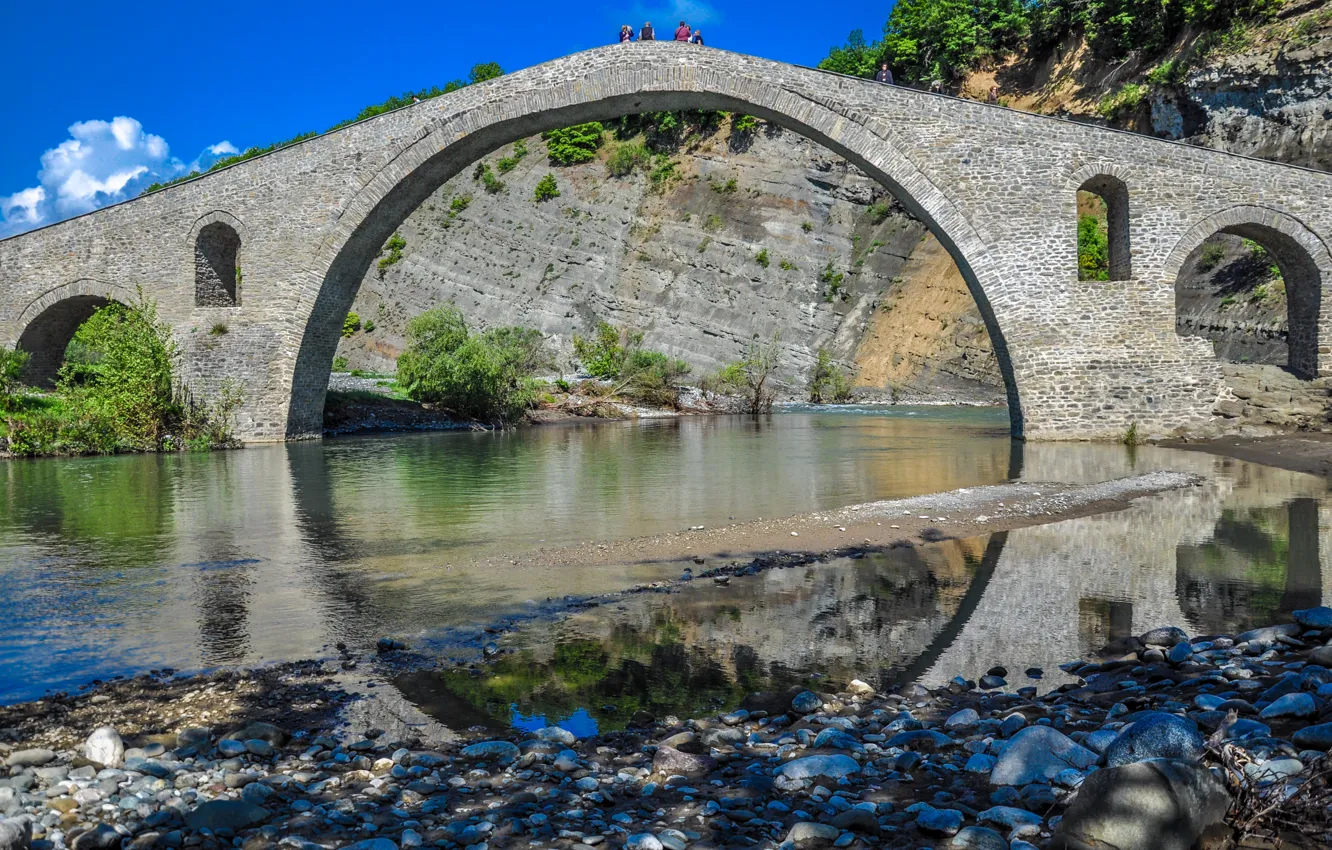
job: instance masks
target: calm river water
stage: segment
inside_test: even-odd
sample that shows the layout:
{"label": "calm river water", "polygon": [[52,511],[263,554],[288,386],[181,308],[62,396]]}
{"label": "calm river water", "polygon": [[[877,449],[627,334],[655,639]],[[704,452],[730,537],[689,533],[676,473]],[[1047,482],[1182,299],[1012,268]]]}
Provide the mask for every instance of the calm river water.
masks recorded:
{"label": "calm river water", "polygon": [[[472,679],[464,690],[480,715],[589,717],[618,699],[601,722],[612,722],[628,706],[717,700],[758,684],[778,685],[816,673],[883,681],[983,673],[992,663],[1054,664],[1118,636],[1170,622],[1201,632],[1247,625],[1324,598],[1332,517],[1322,479],[1194,453],[1116,446],[1013,444],[1002,410],[898,408],[776,414],[761,420],[727,417],[543,427],[511,433],[438,433],[340,439],[209,454],[0,462],[0,623],[0,701],[12,701],[114,675],[164,667],[183,669],[309,657],[340,640],[363,648],[385,633],[415,639],[521,612],[550,596],[603,592],[679,573],[679,565],[478,571],[469,564],[479,556],[587,540],[635,536],[1009,480],[1087,481],[1159,468],[1192,469],[1209,477],[1202,488],[1156,497],[1121,513],[826,565],[776,570],[717,589],[699,582],[681,594],[643,596],[556,624],[536,623],[515,637],[527,702]],[[417,679],[403,687],[430,702],[439,682]]]}

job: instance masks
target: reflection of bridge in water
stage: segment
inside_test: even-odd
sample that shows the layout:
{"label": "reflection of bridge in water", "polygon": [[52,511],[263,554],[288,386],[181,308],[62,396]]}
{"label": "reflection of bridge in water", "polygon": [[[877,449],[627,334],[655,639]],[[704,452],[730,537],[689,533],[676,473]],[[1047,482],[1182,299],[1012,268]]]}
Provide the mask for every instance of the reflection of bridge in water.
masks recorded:
{"label": "reflection of bridge in water", "polygon": [[[687,643],[704,650],[724,667],[755,656],[765,668],[826,672],[832,679],[919,680],[933,687],[959,674],[975,680],[994,664],[1008,667],[1016,685],[1027,666],[1043,667],[1048,685],[1061,682],[1057,664],[1080,657],[1118,637],[1139,634],[1162,624],[1179,624],[1193,634],[1232,631],[1278,620],[1284,612],[1332,599],[1332,510],[1320,501],[1327,484],[1310,476],[1195,454],[1171,452],[1168,463],[1158,464],[1160,450],[1144,448],[1135,459],[1143,467],[1191,468],[1208,476],[1203,486],[1147,497],[1125,510],[992,535],[986,540],[949,541],[917,549],[900,549],[854,561],[770,571],[720,588],[697,586],[666,598],[655,596],[628,600],[617,614],[583,613],[555,629],[559,636],[605,637],[625,628],[650,635],[663,610]],[[1030,446],[1014,464],[1026,480],[1078,481],[1131,473],[1135,461],[1121,448],[1105,447],[1102,458]],[[524,643],[538,655],[556,640],[540,629]]]}

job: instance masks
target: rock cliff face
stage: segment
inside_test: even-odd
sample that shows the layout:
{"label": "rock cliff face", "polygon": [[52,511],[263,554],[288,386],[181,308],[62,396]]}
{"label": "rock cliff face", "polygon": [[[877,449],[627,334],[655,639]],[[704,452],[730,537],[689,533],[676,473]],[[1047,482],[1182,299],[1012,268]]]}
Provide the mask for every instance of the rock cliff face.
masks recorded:
{"label": "rock cliff face", "polygon": [[[645,344],[686,360],[700,376],[740,356],[747,341],[780,333],[785,354],[779,378],[797,394],[821,346],[846,363],[867,357],[861,383],[873,387],[904,386],[1000,401],[1002,394],[983,327],[949,256],[876,182],[819,146],[793,133],[766,126],[741,145],[719,132],[672,157],[677,163],[662,192],[641,170],[625,178],[610,178],[603,160],[567,167],[551,167],[541,138],[526,139],[527,156],[501,178],[506,188],[492,194],[469,172],[448,182],[404,223],[402,259],[367,274],[353,308],[364,326],[339,346],[348,368],[391,371],[404,342],[406,322],[427,308],[451,301],[477,326],[520,324],[541,329],[554,344],[567,371],[573,333],[586,333],[599,319],[645,331]],[[561,195],[545,202],[533,201],[534,185],[547,174],[555,175]],[[914,342],[897,348],[886,340],[891,333]],[[492,166],[512,148],[485,158]],[[882,342],[865,346],[866,330]],[[937,374],[948,380],[937,386],[928,379]]]}

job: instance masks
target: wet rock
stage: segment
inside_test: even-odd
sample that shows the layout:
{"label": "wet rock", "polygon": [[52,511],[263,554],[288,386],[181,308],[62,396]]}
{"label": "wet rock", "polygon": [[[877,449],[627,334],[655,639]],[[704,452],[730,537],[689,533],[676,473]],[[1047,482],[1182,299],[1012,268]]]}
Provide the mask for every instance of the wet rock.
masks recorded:
{"label": "wet rock", "polygon": [[1180,628],[1173,626],[1168,626],[1154,629],[1145,633],[1139,637],[1139,641],[1148,646],[1171,648],[1180,643],[1188,641],[1188,635]]}
{"label": "wet rock", "polygon": [[948,717],[943,726],[949,730],[964,730],[972,728],[979,722],[980,718],[978,712],[971,708],[967,708],[957,712]]}
{"label": "wet rock", "polygon": [[264,741],[274,746],[283,746],[291,739],[288,732],[275,724],[259,721],[253,721],[235,730],[227,736],[233,739],[242,741],[257,740]]}
{"label": "wet rock", "polygon": [[1097,754],[1077,744],[1057,730],[1047,726],[1031,726],[1020,731],[1006,743],[990,775],[990,783],[996,785],[1026,785],[1033,782],[1048,781],[1067,768],[1084,770],[1099,761]]}
{"label": "wet rock", "polygon": [[42,748],[33,748],[13,751],[6,759],[5,764],[11,767],[42,766],[55,760],[57,754],[50,749]]}
{"label": "wet rock", "polygon": [[1165,657],[1172,665],[1180,665],[1192,657],[1193,653],[1192,646],[1186,641],[1182,641],[1171,648]]}
{"label": "wet rock", "polygon": [[1292,616],[1299,625],[1307,629],[1327,629],[1332,628],[1332,607],[1320,606],[1313,608],[1293,611]]}
{"label": "wet rock", "polygon": [[1229,794],[1207,769],[1183,761],[1153,759],[1098,771],[1089,775],[1056,829],[1051,845],[1052,850],[1114,847],[1118,850],[1188,850],[1208,826],[1221,821],[1230,803]]}
{"label": "wet rock", "polygon": [[1023,835],[1038,835],[1044,819],[1039,815],[1024,809],[1013,806],[997,805],[978,813],[977,820],[981,823],[990,823],[1005,826],[1010,830],[1010,838]]}
{"label": "wet rock", "polygon": [[227,800],[212,800],[197,807],[185,816],[185,823],[191,830],[207,829],[215,831],[219,829],[241,830],[262,823],[270,816],[270,812],[265,808],[241,801]]}
{"label": "wet rock", "polygon": [[835,815],[830,821],[831,825],[841,830],[876,835],[880,834],[880,827],[874,813],[862,808],[853,808]]}
{"label": "wet rock", "polygon": [[822,707],[823,703],[822,699],[816,694],[807,690],[796,695],[791,702],[791,708],[796,712],[802,714],[808,714],[817,711]]}
{"label": "wet rock", "polygon": [[829,748],[856,751],[864,751],[864,746],[851,735],[837,728],[826,728],[819,733],[812,744],[815,749],[824,748]]}
{"label": "wet rock", "polygon": [[654,834],[647,832],[632,834],[626,838],[624,846],[629,850],[664,850],[663,844]]}
{"label": "wet rock", "polygon": [[995,690],[1003,688],[1007,686],[1007,681],[1003,678],[998,676],[986,675],[979,680],[979,687],[984,690]]}
{"label": "wet rock", "polygon": [[577,742],[577,738],[572,732],[557,726],[548,726],[536,731],[536,737],[540,740],[547,741],[560,744],[566,746],[572,746]]}
{"label": "wet rock", "polygon": [[1009,843],[1004,837],[994,830],[985,827],[975,826],[967,826],[954,835],[948,846],[956,848],[969,848],[973,850],[1009,850]]}
{"label": "wet rock", "polygon": [[[923,831],[951,836],[957,833],[961,827],[965,817],[962,812],[952,809],[936,809],[926,804],[916,804],[922,807],[916,811],[916,825]],[[907,810],[915,809],[914,805]]]}
{"label": "wet rock", "polygon": [[840,833],[839,829],[832,825],[810,822],[799,822],[792,826],[785,839],[799,849],[831,845],[838,837]]}
{"label": "wet rock", "polygon": [[888,739],[884,746],[891,747],[897,747],[913,751],[934,752],[952,746],[957,743],[947,735],[934,730],[923,730],[919,729],[899,733]]}
{"label": "wet rock", "polygon": [[1297,624],[1291,624],[1282,624],[1253,629],[1239,634],[1234,637],[1236,644],[1240,643],[1260,641],[1274,644],[1280,636],[1297,637],[1303,629]]}
{"label": "wet rock", "polygon": [[1310,694],[1303,692],[1287,694],[1277,699],[1261,711],[1259,717],[1265,720],[1290,717],[1307,717],[1317,713],[1317,705],[1314,699]]}
{"label": "wet rock", "polygon": [[1332,667],[1332,645],[1317,648],[1311,652],[1308,658],[1308,663],[1326,667]]}
{"label": "wet rock", "polygon": [[1309,726],[1296,732],[1291,740],[1298,747],[1305,749],[1325,751],[1332,748],[1332,722]]}
{"label": "wet rock", "polygon": [[399,850],[398,845],[392,840],[385,838],[370,838],[346,846],[341,850]]}
{"label": "wet rock", "polygon": [[1105,750],[1105,765],[1111,768],[1155,758],[1178,759],[1195,763],[1201,758],[1205,750],[1205,741],[1192,720],[1163,712],[1148,712],[1138,717],[1128,728],[1127,726]]}
{"label": "wet rock", "polygon": [[0,819],[0,850],[26,850],[30,847],[32,830],[31,819],[27,817]]}
{"label": "wet rock", "polygon": [[706,774],[716,769],[717,762],[709,756],[704,754],[687,753],[668,746],[659,746],[653,759],[653,768],[654,772],[668,776],[673,774],[694,775]]}
{"label": "wet rock", "polygon": [[104,726],[95,730],[86,740],[83,748],[84,756],[89,760],[106,767],[115,768],[120,766],[123,762],[125,750],[123,741],[117,730],[110,726]]}
{"label": "wet rock", "polygon": [[73,850],[109,850],[120,847],[122,840],[121,834],[113,827],[104,823],[99,823],[94,827],[79,834],[74,840],[71,846]]}
{"label": "wet rock", "polygon": [[232,758],[244,755],[247,751],[244,743],[238,740],[228,739],[222,739],[217,742],[217,750],[219,754],[226,758]]}
{"label": "wet rock", "polygon": [[860,766],[853,758],[841,754],[808,756],[788,762],[779,769],[778,773],[784,777],[792,780],[815,779],[838,779],[860,772]]}
{"label": "wet rock", "polygon": [[460,753],[463,758],[481,760],[493,760],[505,765],[519,759],[520,751],[518,746],[510,742],[497,740],[476,743],[463,748]]}

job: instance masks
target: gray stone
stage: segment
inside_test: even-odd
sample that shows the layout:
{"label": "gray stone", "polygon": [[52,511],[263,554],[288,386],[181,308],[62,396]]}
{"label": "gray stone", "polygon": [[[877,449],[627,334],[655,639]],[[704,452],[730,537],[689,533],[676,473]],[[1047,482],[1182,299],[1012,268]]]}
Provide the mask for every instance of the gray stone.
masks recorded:
{"label": "gray stone", "polygon": [[104,766],[113,768],[118,767],[122,764],[125,751],[124,743],[116,728],[109,726],[104,726],[97,729],[89,736],[84,745],[84,756],[91,761]]}
{"label": "gray stone", "polygon": [[72,843],[72,850],[109,850],[120,847],[123,837],[113,826],[103,823],[98,823],[92,828],[79,834]]}
{"label": "gray stone", "polygon": [[460,753],[463,758],[480,760],[495,761],[505,764],[516,760],[521,754],[518,746],[510,742],[497,740],[477,743],[463,748]]}
{"label": "gray stone", "polygon": [[1098,761],[1097,754],[1077,744],[1056,730],[1047,726],[1031,726],[1020,731],[1006,743],[990,775],[990,782],[995,785],[1020,785],[1051,780],[1062,771],[1072,767],[1083,771]]}
{"label": "gray stone", "polygon": [[1323,646],[1317,648],[1310,653],[1308,659],[1308,663],[1326,667],[1332,667],[1332,646]]}
{"label": "gray stone", "polygon": [[1260,712],[1260,718],[1266,720],[1290,717],[1307,717],[1317,713],[1317,705],[1312,695],[1304,692],[1287,694],[1277,699]]}
{"label": "gray stone", "polygon": [[385,838],[370,838],[346,846],[341,850],[399,850],[398,845],[392,840]]}
{"label": "gray stone", "polygon": [[1208,825],[1221,821],[1231,801],[1224,787],[1203,767],[1180,761],[1154,759],[1093,772],[1088,776],[1055,831],[1051,849],[1090,850],[1094,848],[1115,848],[1119,850],[1189,850]]}
{"label": "gray stone", "polygon": [[985,827],[975,826],[967,826],[960,830],[951,840],[948,846],[958,848],[971,848],[971,850],[1009,850],[1009,843],[1004,837],[994,830]]}
{"label": "gray stone", "polygon": [[1277,638],[1282,636],[1291,637],[1299,636],[1303,629],[1297,624],[1281,624],[1248,630],[1235,636],[1236,643],[1252,642],[1257,641],[1272,643],[1276,642]]}
{"label": "gray stone", "polygon": [[1198,761],[1205,751],[1205,741],[1192,720],[1163,712],[1148,712],[1138,717],[1129,727],[1124,729],[1105,750],[1105,763],[1107,767],[1115,767],[1155,758],[1163,758]]}
{"label": "gray stone", "polygon": [[577,740],[576,736],[572,732],[557,726],[548,726],[536,732],[536,737],[540,740],[561,744],[565,746],[571,746],[575,744]]}
{"label": "gray stone", "polygon": [[932,752],[954,746],[957,742],[946,734],[933,730],[917,729],[896,734],[885,742],[885,747],[898,747],[913,751]]}
{"label": "gray stone", "polygon": [[625,846],[629,850],[664,850],[662,843],[654,834],[646,832],[629,835],[626,839]]}
{"label": "gray stone", "polygon": [[1332,607],[1319,606],[1313,608],[1293,611],[1292,615],[1298,624],[1307,629],[1316,629],[1320,630],[1332,628]]}
{"label": "gray stone", "polygon": [[804,848],[830,845],[838,838],[840,831],[837,827],[825,824],[804,821],[793,824],[786,837],[786,841],[791,842],[796,848]]}
{"label": "gray stone", "polygon": [[839,729],[833,728],[826,728],[818,734],[813,743],[813,748],[829,748],[856,751],[864,751],[864,746],[853,736]]}
{"label": "gray stone", "polygon": [[816,694],[807,690],[798,694],[792,699],[791,708],[796,712],[802,714],[808,714],[817,711],[822,707],[823,703],[822,699]]}
{"label": "gray stone", "polygon": [[668,776],[673,774],[692,775],[698,775],[708,773],[716,769],[716,761],[709,756],[701,754],[687,753],[668,746],[659,746],[653,758],[653,768],[654,772]]}
{"label": "gray stone", "polygon": [[1332,722],[1309,726],[1295,732],[1292,738],[1293,743],[1298,747],[1305,749],[1326,751],[1332,748]]}
{"label": "gray stone", "polygon": [[1139,639],[1142,643],[1151,646],[1156,646],[1170,648],[1188,640],[1188,634],[1181,629],[1173,626],[1167,626],[1154,629],[1141,635]]}
{"label": "gray stone", "polygon": [[964,820],[962,812],[951,809],[939,809],[926,806],[916,812],[916,824],[923,831],[948,835],[953,835],[958,832],[962,825]]}
{"label": "gray stone", "polygon": [[240,741],[232,739],[222,739],[217,742],[217,750],[220,755],[227,758],[232,758],[241,756],[247,753],[247,749],[244,743]]}
{"label": "gray stone", "polygon": [[971,708],[967,708],[959,711],[947,718],[944,724],[945,729],[952,730],[964,730],[972,728],[979,722],[980,718],[978,712]]}
{"label": "gray stone", "polygon": [[860,765],[851,757],[840,754],[816,755],[797,759],[782,765],[778,772],[788,779],[798,780],[807,779],[837,779],[860,772]]}
{"label": "gray stone", "polygon": [[191,830],[208,829],[215,831],[222,828],[240,830],[260,824],[270,816],[270,812],[265,808],[241,801],[227,800],[212,800],[202,804],[185,815],[185,823]]}
{"label": "gray stone", "polygon": [[53,750],[42,748],[33,748],[13,751],[6,759],[6,764],[11,767],[40,766],[55,760],[56,754]]}
{"label": "gray stone", "polygon": [[0,819],[0,850],[28,850],[31,840],[31,819],[27,817]]}

